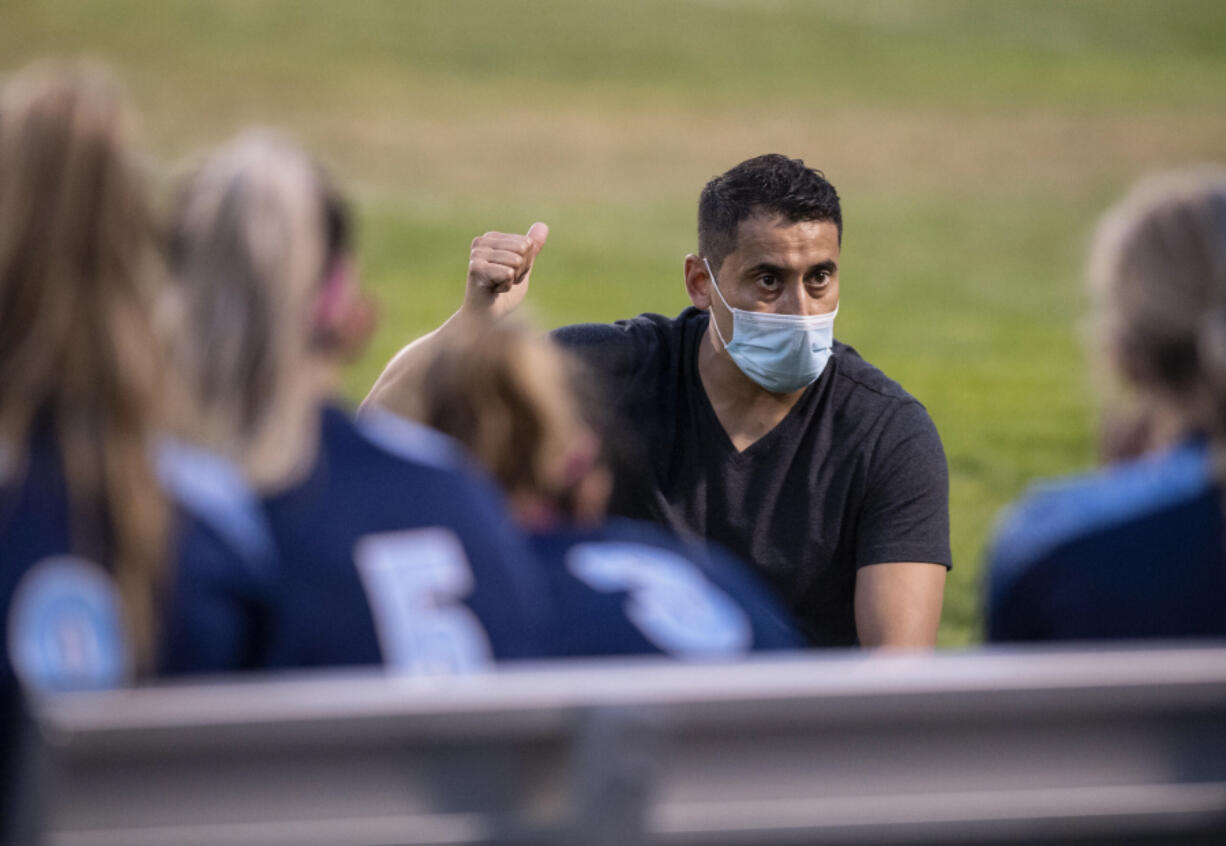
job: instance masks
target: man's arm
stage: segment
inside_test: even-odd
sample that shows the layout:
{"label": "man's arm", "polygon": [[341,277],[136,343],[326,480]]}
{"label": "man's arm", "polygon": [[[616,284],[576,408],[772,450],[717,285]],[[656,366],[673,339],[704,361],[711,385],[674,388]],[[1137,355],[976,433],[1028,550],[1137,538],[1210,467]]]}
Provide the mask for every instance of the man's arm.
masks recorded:
{"label": "man's arm", "polygon": [[941,611],[946,572],[945,565],[919,562],[893,562],[863,566],[857,572],[854,601],[855,618],[858,637],[863,647],[916,648],[930,649],[935,646]]}
{"label": "man's arm", "polygon": [[470,256],[464,300],[459,310],[439,327],[405,346],[389,362],[362,403],[362,407],[377,405],[393,412],[404,413],[408,401],[405,385],[411,384],[417,373],[430,360],[440,340],[480,322],[499,319],[517,308],[527,294],[529,279],[533,264],[547,238],[549,230],[546,224],[537,222],[523,235],[489,232],[473,240]]}
{"label": "man's arm", "polygon": [[854,601],[856,627],[860,643],[866,647],[932,648],[936,642],[947,570],[950,563],[947,464],[937,430],[923,407],[914,401],[901,405],[887,423],[877,448],[860,517],[857,544],[857,572]]}

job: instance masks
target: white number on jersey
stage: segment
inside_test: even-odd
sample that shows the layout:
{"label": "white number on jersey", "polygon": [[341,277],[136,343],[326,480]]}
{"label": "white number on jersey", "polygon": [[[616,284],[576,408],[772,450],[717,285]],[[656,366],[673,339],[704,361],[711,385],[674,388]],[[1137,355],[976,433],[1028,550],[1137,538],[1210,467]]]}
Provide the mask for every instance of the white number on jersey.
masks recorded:
{"label": "white number on jersey", "polygon": [[688,657],[717,657],[745,652],[752,645],[752,627],[744,611],[706,578],[690,561],[675,553],[655,547],[628,542],[596,542],[576,545],[568,554],[567,565],[573,574],[594,589],[604,591],[624,590],[629,593],[625,608],[627,616],[643,635],[663,651]]}
{"label": "white number on jersey", "polygon": [[475,614],[459,601],[470,593],[474,584],[473,573],[459,538],[447,528],[436,527],[372,534],[359,539],[355,547],[355,559],[370,605],[387,666],[415,674],[455,674],[480,670],[493,662],[487,635]]}
{"label": "white number on jersey", "polygon": [[10,662],[18,678],[28,690],[44,692],[109,688],[121,685],[128,679],[130,665],[119,594],[111,578],[98,564],[76,556],[57,556],[41,560],[23,575],[14,593],[8,614],[8,641]]}

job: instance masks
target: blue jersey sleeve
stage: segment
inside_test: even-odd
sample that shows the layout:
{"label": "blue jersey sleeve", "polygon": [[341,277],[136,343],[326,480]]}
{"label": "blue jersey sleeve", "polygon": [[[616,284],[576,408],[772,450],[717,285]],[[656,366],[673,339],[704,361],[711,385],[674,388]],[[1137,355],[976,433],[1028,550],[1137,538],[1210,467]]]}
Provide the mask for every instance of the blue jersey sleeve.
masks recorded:
{"label": "blue jersey sleeve", "polygon": [[258,665],[259,635],[279,573],[271,533],[257,501],[236,468],[209,452],[166,440],[158,449],[158,465],[163,484],[180,507],[176,528],[177,561],[168,586],[158,670],[168,674],[213,673],[245,669]]}
{"label": "blue jersey sleeve", "polygon": [[1037,486],[1003,518],[989,551],[986,635],[992,641],[1219,636],[1226,630],[1220,599],[1226,592],[1221,496],[1208,449],[1195,439],[1177,447],[1087,474]]}

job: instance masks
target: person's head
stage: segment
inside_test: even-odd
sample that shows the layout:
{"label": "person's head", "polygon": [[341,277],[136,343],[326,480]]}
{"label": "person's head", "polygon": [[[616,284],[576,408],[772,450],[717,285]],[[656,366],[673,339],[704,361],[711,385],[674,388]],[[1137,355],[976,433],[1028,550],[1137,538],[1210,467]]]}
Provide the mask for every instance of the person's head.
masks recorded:
{"label": "person's head", "polygon": [[352,260],[348,208],[319,165],[290,140],[269,132],[248,132],[214,153],[181,186],[170,207],[167,250],[179,314],[172,341],[175,365],[187,383],[187,411],[180,426],[186,434],[239,462],[258,486],[276,486],[301,467],[314,449],[317,405],[328,387],[328,377],[340,357],[360,347],[370,334],[372,311],[358,291]]}
{"label": "person's head", "polygon": [[1203,166],[1149,177],[1138,184],[1124,200],[1106,214],[1099,225],[1091,251],[1089,274],[1096,339],[1108,364],[1135,396],[1140,408],[1134,412],[1156,421],[1169,420],[1179,431],[1198,431],[1226,439],[1226,167]]}
{"label": "person's head", "polygon": [[[715,350],[726,351],[744,375],[772,393],[789,393],[808,384],[820,373],[831,350],[833,315],[839,303],[839,265],[842,223],[838,194],[821,173],[806,167],[803,162],[773,154],[750,159],[709,182],[700,197],[698,223],[698,254],[685,257],[685,284],[693,305],[710,313],[709,342]],[[753,312],[786,317],[758,317]]]}
{"label": "person's head", "polygon": [[837,243],[841,243],[842,217],[838,193],[819,170],[808,168],[800,159],[791,159],[779,154],[766,154],[742,162],[725,173],[710,180],[700,195],[698,213],[698,250],[718,276],[728,255],[737,249],[741,224],[752,218],[776,218],[787,223],[826,222],[834,226]]}
{"label": "person's head", "polygon": [[0,94],[0,386],[0,438],[12,445],[24,443],[39,420],[53,427],[68,486],[74,548],[77,553],[112,566],[125,607],[139,665],[148,666],[152,651],[156,598],[164,559],[168,512],[147,456],[149,435],[156,425],[159,376],[151,316],[158,273],[156,238],[144,184],[130,143],[133,118],[110,74],[93,66],[46,64],[27,69],[9,81]]}
{"label": "person's head", "polygon": [[515,518],[530,529],[545,529],[555,522],[594,522],[603,519],[611,487],[611,476],[604,460],[600,422],[594,420],[585,387],[592,384],[578,362],[546,338],[539,337],[525,327],[505,322],[482,325],[445,341],[419,375],[410,416],[458,440],[491,473],[507,493]]}

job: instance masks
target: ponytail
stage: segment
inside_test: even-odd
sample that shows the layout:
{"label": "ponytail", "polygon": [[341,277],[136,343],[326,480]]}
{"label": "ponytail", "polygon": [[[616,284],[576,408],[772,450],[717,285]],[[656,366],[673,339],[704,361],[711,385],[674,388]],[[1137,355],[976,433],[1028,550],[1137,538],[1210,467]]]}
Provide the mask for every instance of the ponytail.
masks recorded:
{"label": "ponytail", "polygon": [[110,563],[122,598],[138,670],[150,670],[154,664],[159,596],[165,576],[170,511],[158,484],[149,451],[160,378],[150,318],[152,286],[157,277],[153,221],[126,142],[130,121],[117,88],[108,75],[93,67],[36,66],[7,83],[0,98],[0,435],[11,443],[26,442],[37,419],[53,424],[66,477],[74,552]]}

